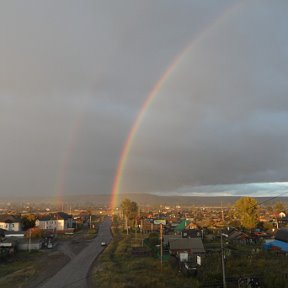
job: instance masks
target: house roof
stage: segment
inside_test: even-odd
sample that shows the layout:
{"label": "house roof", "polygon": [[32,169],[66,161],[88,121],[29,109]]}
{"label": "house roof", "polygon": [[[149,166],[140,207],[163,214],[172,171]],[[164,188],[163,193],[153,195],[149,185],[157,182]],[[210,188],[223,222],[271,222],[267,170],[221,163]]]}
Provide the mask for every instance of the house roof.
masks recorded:
{"label": "house roof", "polygon": [[62,212],[56,212],[58,213],[54,213],[48,214],[38,217],[38,220],[41,221],[58,220],[66,220],[72,217],[66,213]]}
{"label": "house roof", "polygon": [[175,229],[176,231],[180,232],[185,229],[185,227],[191,222],[187,220],[184,220],[178,225],[177,226]]}
{"label": "house roof", "polygon": [[275,239],[277,240],[285,242],[288,242],[288,228],[281,228],[276,232]]}
{"label": "house roof", "polygon": [[178,239],[174,239],[169,242],[170,244],[170,249],[173,250],[185,250],[185,249],[189,250],[191,249],[193,253],[204,253],[205,251],[202,240],[199,238],[180,238]]}
{"label": "house roof", "polygon": [[164,245],[168,244],[169,242],[174,240],[177,239],[182,239],[181,235],[163,235],[164,243]]}
{"label": "house roof", "polygon": [[248,235],[240,231],[234,231],[228,235],[228,238],[231,240],[235,240],[248,239],[249,237]]}
{"label": "house roof", "polygon": [[288,252],[288,243],[282,241],[276,240],[273,241],[266,244],[264,244],[264,248],[269,249],[271,249],[273,247],[277,247],[281,249],[283,251]]}
{"label": "house roof", "polygon": [[198,231],[199,227],[196,223],[190,222],[192,223],[188,223],[188,225],[186,225],[185,229],[189,230],[192,229],[197,229]]}
{"label": "house roof", "polygon": [[8,214],[1,214],[0,217],[0,222],[11,223],[15,223],[19,222],[19,223],[21,222],[20,218],[19,218],[16,216]]}

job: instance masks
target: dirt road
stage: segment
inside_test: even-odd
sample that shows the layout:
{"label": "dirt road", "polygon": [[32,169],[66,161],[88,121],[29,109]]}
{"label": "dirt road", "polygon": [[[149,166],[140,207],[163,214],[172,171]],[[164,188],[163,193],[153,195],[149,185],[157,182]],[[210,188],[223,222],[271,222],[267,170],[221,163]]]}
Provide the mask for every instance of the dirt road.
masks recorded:
{"label": "dirt road", "polygon": [[92,264],[95,259],[102,251],[105,247],[100,246],[102,241],[106,242],[110,242],[112,238],[110,229],[111,225],[111,218],[107,218],[100,224],[97,237],[92,240],[91,243],[78,254],[66,265],[56,274],[51,278],[46,281],[41,287],[42,288],[83,288],[87,287],[87,281],[86,277]]}

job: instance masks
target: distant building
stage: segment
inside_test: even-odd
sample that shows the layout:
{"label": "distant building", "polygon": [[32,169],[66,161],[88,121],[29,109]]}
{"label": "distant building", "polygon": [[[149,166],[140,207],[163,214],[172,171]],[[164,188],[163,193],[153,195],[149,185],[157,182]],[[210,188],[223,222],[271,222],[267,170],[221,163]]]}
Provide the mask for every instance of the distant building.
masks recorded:
{"label": "distant building", "polygon": [[20,231],[22,230],[22,226],[20,218],[17,217],[13,215],[9,215],[3,214],[4,215],[0,215],[0,229],[3,229],[9,231]]}
{"label": "distant building", "polygon": [[54,213],[48,214],[38,218],[35,223],[35,226],[41,229],[46,230],[52,230],[59,231],[68,229],[73,227],[73,221],[72,216],[69,215],[63,212],[56,212],[58,213]]}

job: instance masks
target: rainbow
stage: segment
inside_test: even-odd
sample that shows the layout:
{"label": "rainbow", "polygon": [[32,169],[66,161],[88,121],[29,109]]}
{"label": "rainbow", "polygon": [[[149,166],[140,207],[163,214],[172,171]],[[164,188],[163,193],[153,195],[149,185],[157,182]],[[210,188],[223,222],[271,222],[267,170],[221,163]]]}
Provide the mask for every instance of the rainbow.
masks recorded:
{"label": "rainbow", "polygon": [[141,108],[129,132],[122,150],[115,175],[111,194],[110,205],[114,209],[117,205],[118,201],[118,197],[121,190],[123,174],[124,173],[129,154],[135,138],[143,120],[147,110],[148,110],[156,96],[175,69],[178,65],[193,47],[203,39],[215,26],[219,24],[223,21],[233,12],[240,7],[243,2],[241,1],[228,8],[202,31],[177,55],[167,68],[160,78],[156,83],[148,95]]}
{"label": "rainbow", "polygon": [[56,204],[59,209],[62,209],[64,202],[64,195],[67,189],[67,185],[69,173],[69,169],[71,165],[71,161],[74,154],[77,146],[82,123],[85,111],[85,107],[88,105],[89,97],[91,96],[86,96],[82,101],[82,106],[79,107],[79,109],[75,114],[72,120],[71,126],[67,130],[67,136],[66,134],[67,140],[66,145],[64,145],[64,152],[62,156],[59,160],[59,167],[56,182],[54,188],[54,196]]}
{"label": "rainbow", "polygon": [[60,159],[58,177],[55,185],[55,189],[56,204],[59,209],[62,209],[64,201],[63,199],[64,193],[65,195],[66,185],[71,159],[76,147],[77,141],[79,137],[80,125],[81,118],[80,113],[75,118],[74,122],[69,131],[67,137],[68,139],[67,144],[65,148],[65,151],[62,158]]}

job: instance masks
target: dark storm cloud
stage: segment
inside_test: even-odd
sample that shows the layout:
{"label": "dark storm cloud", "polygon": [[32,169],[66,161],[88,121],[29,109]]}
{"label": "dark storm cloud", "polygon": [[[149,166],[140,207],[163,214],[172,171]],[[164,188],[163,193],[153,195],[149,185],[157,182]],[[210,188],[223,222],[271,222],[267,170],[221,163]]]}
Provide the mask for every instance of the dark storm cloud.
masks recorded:
{"label": "dark storm cloud", "polygon": [[[288,73],[288,40],[286,31],[287,23],[284,11],[287,11],[287,4],[283,2],[270,6],[268,2],[247,2],[216,25],[198,41],[186,55],[165,84],[146,116],[133,147],[125,179],[125,189],[132,191],[181,191],[181,187],[190,187],[191,192],[196,191],[193,186],[205,185],[286,181],[288,172],[287,160],[288,154],[288,115],[287,79]],[[244,194],[248,191],[243,184],[243,192],[239,191],[239,187],[234,189],[214,188],[214,192],[218,189],[224,193]],[[201,193],[213,194],[213,190],[204,187]]]}
{"label": "dark storm cloud", "polygon": [[209,1],[104,1],[10,1],[0,5],[0,131],[1,135],[0,166],[1,195],[56,194],[60,188],[62,193],[110,193],[118,161],[127,135],[149,92],[176,56],[191,42],[198,39],[169,77],[146,114],[132,147],[123,179],[123,192],[154,192],[248,194],[254,189],[263,194],[267,189],[259,186],[233,185],[237,183],[286,181],[288,149],[288,96],[288,69],[287,2],[252,1],[242,2],[218,1],[213,4]]}
{"label": "dark storm cloud", "polygon": [[0,171],[1,195],[55,194],[59,192],[59,180],[63,185],[64,193],[109,193],[123,144],[134,119],[151,88],[178,52],[206,26],[231,5],[230,1],[221,1],[214,4],[209,4],[199,1],[178,3],[172,1],[104,1],[11,1],[1,4],[0,15],[0,113],[1,157]]}

